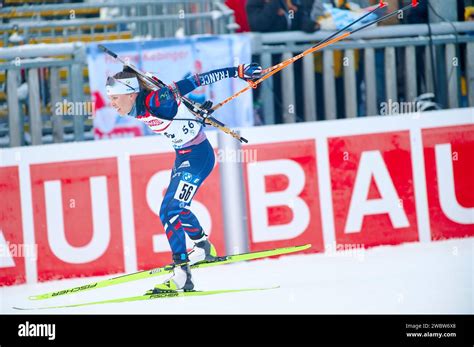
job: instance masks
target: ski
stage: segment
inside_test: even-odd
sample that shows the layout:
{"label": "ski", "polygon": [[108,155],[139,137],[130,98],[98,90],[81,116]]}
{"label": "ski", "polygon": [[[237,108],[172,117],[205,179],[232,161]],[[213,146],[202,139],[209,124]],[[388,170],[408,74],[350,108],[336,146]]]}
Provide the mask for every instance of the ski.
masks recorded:
{"label": "ski", "polygon": [[[29,300],[43,300],[65,295],[73,294],[86,291],[88,290],[97,289],[143,279],[169,274],[173,272],[173,266],[169,264],[165,266],[147,270],[140,271],[115,277],[108,279],[58,291],[50,292],[42,294],[30,296]],[[269,250],[253,252],[217,257],[217,260],[206,262],[207,261],[201,262],[191,265],[191,269],[203,268],[213,266],[221,265],[243,261],[252,260],[292,253],[303,251],[311,247],[311,243],[306,245],[278,248]]]}
{"label": "ski", "polygon": [[58,309],[67,308],[88,306],[104,304],[130,302],[147,300],[160,299],[194,296],[203,296],[220,294],[245,292],[275,289],[279,288],[279,286],[274,287],[258,288],[227,289],[202,291],[176,291],[172,290],[161,293],[153,294],[147,292],[146,294],[137,296],[124,297],[120,298],[98,301],[74,304],[53,306],[31,307],[29,308],[13,307],[14,309],[24,311],[51,309]]}

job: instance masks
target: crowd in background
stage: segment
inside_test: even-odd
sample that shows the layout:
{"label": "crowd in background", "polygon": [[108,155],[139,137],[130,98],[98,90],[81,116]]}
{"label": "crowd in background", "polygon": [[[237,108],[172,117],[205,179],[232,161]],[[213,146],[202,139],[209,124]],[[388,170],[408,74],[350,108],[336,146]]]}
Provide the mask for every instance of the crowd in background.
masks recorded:
{"label": "crowd in background", "polygon": [[[325,27],[331,29],[327,20],[328,14],[325,10],[326,5],[346,11],[359,12],[379,4],[380,0],[226,0],[226,4],[235,11],[236,21],[240,27],[239,32],[273,32],[297,30],[308,32],[313,32]],[[406,16],[401,20],[396,16],[384,21],[381,25],[426,23],[428,19],[428,1],[420,1],[418,6],[410,11],[410,16]],[[457,5],[458,21],[474,20],[474,0],[455,0]],[[385,0],[386,11],[390,12],[401,8],[411,3],[411,0]]]}

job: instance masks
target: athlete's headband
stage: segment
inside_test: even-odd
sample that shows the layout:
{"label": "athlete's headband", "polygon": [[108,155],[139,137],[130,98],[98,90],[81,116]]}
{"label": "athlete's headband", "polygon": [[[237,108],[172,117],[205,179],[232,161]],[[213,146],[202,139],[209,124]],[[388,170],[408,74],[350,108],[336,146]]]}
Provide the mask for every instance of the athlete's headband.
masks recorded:
{"label": "athlete's headband", "polygon": [[137,78],[135,77],[128,78],[116,79],[112,77],[108,77],[106,85],[106,94],[110,96],[111,95],[117,95],[126,94],[139,93],[139,83]]}

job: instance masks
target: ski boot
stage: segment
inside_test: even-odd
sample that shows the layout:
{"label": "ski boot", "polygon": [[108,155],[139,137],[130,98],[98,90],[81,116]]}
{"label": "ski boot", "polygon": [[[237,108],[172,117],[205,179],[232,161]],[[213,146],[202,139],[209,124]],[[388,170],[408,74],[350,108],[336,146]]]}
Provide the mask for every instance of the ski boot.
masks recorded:
{"label": "ski boot", "polygon": [[191,265],[195,264],[199,262],[205,261],[209,262],[215,260],[217,256],[217,252],[214,246],[209,241],[206,234],[203,237],[197,240],[194,240],[195,244],[192,250],[188,254],[190,261]]}
{"label": "ski boot", "polygon": [[174,262],[173,275],[167,282],[161,283],[157,285],[151,290],[151,294],[167,293],[172,292],[177,292],[178,290],[191,291],[194,289],[194,285],[192,279],[191,271],[189,265],[189,260],[186,254],[174,254],[173,257]]}

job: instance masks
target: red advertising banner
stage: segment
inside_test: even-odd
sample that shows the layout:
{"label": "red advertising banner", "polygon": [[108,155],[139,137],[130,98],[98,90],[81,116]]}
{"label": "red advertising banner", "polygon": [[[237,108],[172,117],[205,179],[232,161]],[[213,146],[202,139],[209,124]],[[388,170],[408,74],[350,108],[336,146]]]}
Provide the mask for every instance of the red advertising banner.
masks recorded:
{"label": "red advertising banner", "polygon": [[[448,110],[415,118],[401,117],[386,117],[249,128],[241,132],[251,142],[242,149],[255,152],[254,159],[243,163],[236,159],[229,165],[238,165],[243,169],[242,198],[246,204],[249,251],[312,243],[307,253],[329,252],[332,241],[337,245],[367,248],[384,245],[397,245],[421,240],[425,242],[474,236],[474,197],[473,180],[474,126],[470,122],[472,110],[452,112]],[[0,152],[0,286],[64,278],[89,277],[153,268],[171,262],[170,248],[159,215],[161,202],[169,183],[175,156],[158,137],[141,138],[5,149]],[[221,255],[232,248],[235,238],[226,239],[222,209],[223,187],[234,182],[220,174],[218,161],[211,174],[199,189],[190,207]]]}
{"label": "red advertising banner", "polygon": [[0,285],[8,285],[26,283],[25,264],[25,256],[35,256],[33,245],[25,246],[22,230],[22,215],[19,176],[19,171],[17,166],[11,167],[0,167],[0,264]]}
{"label": "red advertising banner", "polygon": [[362,247],[369,247],[381,245],[391,245],[418,240],[417,219],[416,215],[413,176],[409,135],[409,131],[328,138],[336,244],[356,244]]}
{"label": "red advertising banner", "polygon": [[249,249],[253,251],[310,243],[314,246],[308,252],[324,252],[322,233],[316,165],[315,140],[303,140],[301,141],[281,142],[269,144],[244,146],[246,151],[256,150],[257,161],[245,163],[244,175],[246,184],[249,225]]}
{"label": "red advertising banner", "polygon": [[119,190],[116,158],[99,158],[101,159],[57,162],[31,165],[31,180],[35,237],[38,248],[37,269],[39,282],[57,278],[96,276],[124,271],[124,261]]}
{"label": "red advertising banner", "polygon": [[459,126],[428,129],[422,130],[423,138],[425,167],[431,234],[432,240],[441,240],[456,237],[474,236],[474,188],[473,184],[474,174],[474,125]]}

